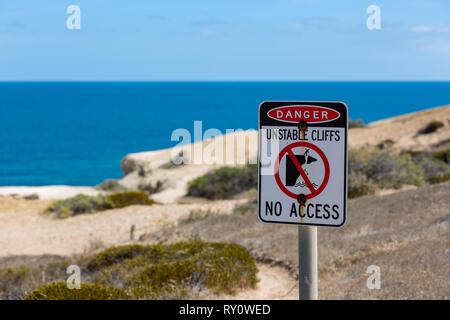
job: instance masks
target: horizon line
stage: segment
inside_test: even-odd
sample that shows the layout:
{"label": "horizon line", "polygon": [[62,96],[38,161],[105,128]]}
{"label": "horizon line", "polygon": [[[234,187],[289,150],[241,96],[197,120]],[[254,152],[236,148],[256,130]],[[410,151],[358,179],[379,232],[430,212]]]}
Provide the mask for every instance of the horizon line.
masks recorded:
{"label": "horizon line", "polygon": [[334,82],[349,83],[366,82],[431,82],[450,82],[450,79],[446,80],[405,80],[399,79],[397,80],[0,80],[0,83],[54,83],[58,82],[63,83],[84,83],[89,82],[93,83],[98,82],[125,83],[123,82],[136,83],[154,83],[158,82],[177,83],[183,82],[200,83],[214,82],[215,83],[219,82],[226,83],[237,82],[248,83],[252,82],[263,83],[304,83],[313,82],[317,83]]}

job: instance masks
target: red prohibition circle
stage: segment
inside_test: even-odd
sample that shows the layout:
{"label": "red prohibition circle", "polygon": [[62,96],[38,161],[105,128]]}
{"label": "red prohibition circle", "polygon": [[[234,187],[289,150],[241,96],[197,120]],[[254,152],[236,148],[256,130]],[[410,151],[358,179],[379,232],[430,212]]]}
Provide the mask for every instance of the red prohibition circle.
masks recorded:
{"label": "red prohibition circle", "polygon": [[276,160],[274,168],[275,178],[278,185],[283,192],[287,195],[292,198],[297,199],[298,195],[288,190],[283,184],[280,177],[279,172],[279,165],[281,160],[285,154],[289,152],[293,149],[299,147],[307,147],[314,150],[321,158],[324,164],[325,169],[325,173],[324,178],[321,184],[318,189],[311,190],[310,189],[311,193],[306,195],[306,199],[311,199],[318,195],[323,191],[327,184],[329,179],[330,171],[329,163],[323,151],[316,146],[310,143],[301,141],[297,142],[291,144],[287,146],[281,151]]}

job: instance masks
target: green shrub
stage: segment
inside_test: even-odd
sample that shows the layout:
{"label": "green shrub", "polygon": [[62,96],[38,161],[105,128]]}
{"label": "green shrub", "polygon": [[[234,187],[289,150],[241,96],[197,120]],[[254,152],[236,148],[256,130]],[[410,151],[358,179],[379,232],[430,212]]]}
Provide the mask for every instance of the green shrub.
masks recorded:
{"label": "green shrub", "polygon": [[368,158],[366,154],[365,149],[353,149],[349,151],[348,164],[348,197],[352,198],[369,194],[373,193],[374,189],[374,185],[370,182],[365,172],[364,171],[367,166]]}
{"label": "green shrub", "polygon": [[430,178],[428,181],[432,184],[435,184],[445,182],[450,180],[450,172],[448,172],[440,176]]}
{"label": "green shrub", "polygon": [[143,246],[135,245],[130,245],[108,249],[94,256],[88,263],[88,269],[100,271],[98,281],[107,284],[119,284],[125,286],[138,298],[182,298],[194,291],[206,289],[216,292],[233,292],[236,288],[253,287],[256,283],[256,275],[257,271],[254,258],[248,254],[246,249],[236,244],[230,243],[208,243],[196,241],[164,245]]}
{"label": "green shrub", "polygon": [[0,298],[9,300],[10,299],[22,299],[25,293],[43,284],[43,273],[47,282],[66,277],[66,268],[71,263],[67,260],[61,260],[63,261],[51,262],[44,266],[36,267],[31,267],[24,265],[14,268],[10,268],[0,269]]}
{"label": "green shrub", "polygon": [[119,208],[131,205],[151,205],[155,203],[151,198],[150,200],[145,193],[140,191],[122,191],[124,192],[119,192],[106,196],[102,195],[96,196],[89,196],[80,194],[72,198],[56,201],[45,210],[45,214],[51,214],[56,218],[65,218],[81,214],[88,214],[110,209]]}
{"label": "green shrub", "polygon": [[431,158],[420,162],[421,167],[425,173],[426,179],[426,180],[431,183],[435,183],[439,182],[446,181],[445,176],[447,176],[450,172],[450,166],[445,163],[440,161],[433,158]]}
{"label": "green shrub", "polygon": [[114,179],[107,179],[99,185],[98,184],[97,189],[103,190],[106,191],[111,191],[115,192],[124,191],[126,190],[126,187],[125,187],[118,182],[118,180]]}
{"label": "green shrub", "polygon": [[90,196],[79,194],[72,198],[61,200],[56,201],[45,210],[45,213],[51,214],[55,217],[60,218],[66,218],[70,216],[74,216],[80,214],[93,213],[98,211],[105,210],[112,208],[112,204],[108,202],[106,197],[102,196]]}
{"label": "green shrub", "polygon": [[141,255],[146,252],[152,248],[134,244],[131,245],[128,245],[116,247],[109,248],[101,252],[96,254],[93,258],[91,258],[87,264],[87,270],[93,271],[101,269],[123,261],[127,259],[132,259],[139,255]]}
{"label": "green shrub", "polygon": [[425,173],[421,165],[416,165],[409,154],[396,154],[395,156],[398,160],[400,166],[398,172],[398,176],[396,182],[398,185],[403,184],[407,184],[417,186],[422,186],[426,184],[426,178]]}
{"label": "green shrub", "polygon": [[34,278],[40,278],[40,273],[39,269],[35,268],[31,268],[25,265],[16,268],[12,268],[0,269],[0,290],[4,292],[5,290],[6,292],[9,286],[17,286],[21,284],[25,284]]}
{"label": "green shrub", "polygon": [[34,290],[25,296],[24,300],[113,300],[128,299],[128,295],[124,289],[107,286],[99,284],[87,283],[81,283],[80,289],[71,289],[67,288],[67,284],[64,282],[54,282],[38,288]]}
{"label": "green shrub", "polygon": [[357,128],[362,128],[366,126],[363,121],[364,120],[358,119],[354,120],[350,119],[348,123],[348,129]]}
{"label": "green shrub", "polygon": [[364,173],[353,170],[349,172],[348,179],[348,197],[353,198],[370,194],[374,192],[375,188],[374,184],[370,181]]}
{"label": "green shrub", "polygon": [[[55,262],[38,268],[31,268],[24,266],[18,268],[0,269],[0,290],[3,299],[126,299],[130,298],[135,299],[147,298],[152,299],[174,299],[195,297],[198,292],[203,290],[220,293],[233,293],[236,289],[252,287],[258,282],[256,278],[257,270],[255,261],[245,248],[233,243],[210,243],[198,241],[192,241],[165,245],[127,245],[106,249],[96,254],[83,257],[74,262],[64,261]],[[85,283],[81,284],[81,289],[69,290],[64,282],[67,278],[66,269],[69,264],[76,264],[80,266]],[[45,279],[41,276],[45,271]]]}
{"label": "green shrub", "polygon": [[112,203],[112,208],[120,208],[132,205],[151,205],[155,204],[155,201],[149,198],[147,194],[141,191],[126,191],[124,192],[120,192],[112,194],[107,197],[107,201]]}
{"label": "green shrub", "polygon": [[387,188],[398,188],[405,184],[420,186],[426,184],[426,176],[421,161],[415,162],[411,154],[407,153],[396,154],[390,149],[368,148],[352,149],[349,154],[349,169],[348,194],[350,198],[370,194],[378,188],[382,189]]}
{"label": "green shrub", "polygon": [[39,196],[37,193],[31,193],[33,194],[25,195],[22,197],[26,200],[39,200],[40,197]]}
{"label": "green shrub", "polygon": [[364,170],[368,178],[372,180],[382,188],[397,188],[404,184],[410,184],[419,186],[424,184],[424,174],[420,166],[415,165],[410,155],[405,153],[401,154],[396,154],[388,150],[368,150],[367,166]]}
{"label": "green shrub", "polygon": [[377,144],[377,147],[380,149],[387,149],[391,148],[394,144],[395,142],[391,139],[388,139],[384,140]]}
{"label": "green shrub", "polygon": [[[166,247],[162,256],[155,257],[151,255],[145,257],[149,260],[158,260],[158,262],[147,266],[130,278],[128,283],[133,286],[140,286],[145,285],[154,292],[165,293],[174,291],[170,285],[176,285],[179,289],[194,290],[198,290],[206,288],[218,293],[223,292],[232,293],[238,288],[252,287],[257,283],[256,276],[257,271],[254,258],[248,254],[246,249],[236,244],[214,243],[206,243],[195,241],[187,243],[181,243]],[[182,290],[177,290],[177,292],[185,292]]]}
{"label": "green shrub", "polygon": [[248,191],[247,200],[245,203],[237,205],[234,207],[233,212],[235,214],[239,214],[243,215],[249,213],[256,213],[257,209],[258,195],[256,188],[253,188]]}
{"label": "green shrub", "polygon": [[433,154],[433,158],[444,162],[448,164],[450,163],[450,149],[446,149],[441,151],[436,152]]}
{"label": "green shrub", "polygon": [[400,183],[397,178],[400,167],[399,161],[388,152],[372,152],[371,156],[367,162],[367,166],[365,171],[368,178],[374,181],[379,184],[383,188],[390,188],[396,186],[398,187]]}
{"label": "green shrub", "polygon": [[444,126],[444,125],[442,122],[438,121],[432,121],[426,125],[423,129],[419,130],[418,134],[427,134],[432,133],[436,131],[440,128]]}
{"label": "green shrub", "polygon": [[138,190],[145,192],[150,195],[155,193],[162,192],[160,191],[164,190],[164,184],[161,180],[157,180],[153,185],[153,183],[141,184],[138,185]]}
{"label": "green shrub", "polygon": [[31,268],[27,266],[21,266],[17,268],[12,268],[0,269],[0,298],[7,300],[14,300],[21,299],[23,295],[26,291],[30,290],[38,285],[40,285],[41,273],[37,268]]}
{"label": "green shrub", "polygon": [[257,183],[257,165],[247,165],[242,167],[223,167],[208,173],[189,182],[188,189],[188,195],[191,196],[202,197],[210,199],[227,199],[237,194],[250,189],[256,187]]}
{"label": "green shrub", "polygon": [[413,161],[416,165],[421,167],[423,171],[425,176],[425,180],[430,183],[437,183],[447,181],[450,174],[450,166],[445,162],[446,158],[446,154],[448,154],[448,150],[444,150],[442,151],[433,153],[426,151],[411,151],[405,152],[410,155]]}

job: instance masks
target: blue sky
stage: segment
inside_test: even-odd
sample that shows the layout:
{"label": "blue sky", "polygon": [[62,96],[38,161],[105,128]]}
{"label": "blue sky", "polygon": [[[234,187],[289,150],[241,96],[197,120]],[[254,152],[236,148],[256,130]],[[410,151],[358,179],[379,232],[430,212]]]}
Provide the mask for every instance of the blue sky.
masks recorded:
{"label": "blue sky", "polygon": [[[332,80],[450,80],[450,0],[357,0],[315,0],[241,1],[235,0],[209,1],[81,0],[16,0],[0,2],[0,81],[102,80],[154,80],[277,80],[323,81]],[[68,30],[66,26],[67,8],[71,3],[81,7],[81,30]],[[366,9],[373,3],[381,8],[381,30],[368,30]]]}

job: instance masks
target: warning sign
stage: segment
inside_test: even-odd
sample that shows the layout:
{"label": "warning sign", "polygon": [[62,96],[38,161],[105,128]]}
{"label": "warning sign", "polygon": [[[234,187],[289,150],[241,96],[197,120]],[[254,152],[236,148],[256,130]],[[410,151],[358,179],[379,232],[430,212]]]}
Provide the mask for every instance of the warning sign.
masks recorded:
{"label": "warning sign", "polygon": [[[261,221],[268,223],[278,223],[325,226],[341,226],[345,223],[346,217],[347,182],[347,108],[345,104],[340,102],[265,102],[260,105],[259,112],[259,217]],[[298,200],[299,195],[306,196],[306,202],[302,207]],[[303,134],[299,129],[299,123],[307,124]]]}

